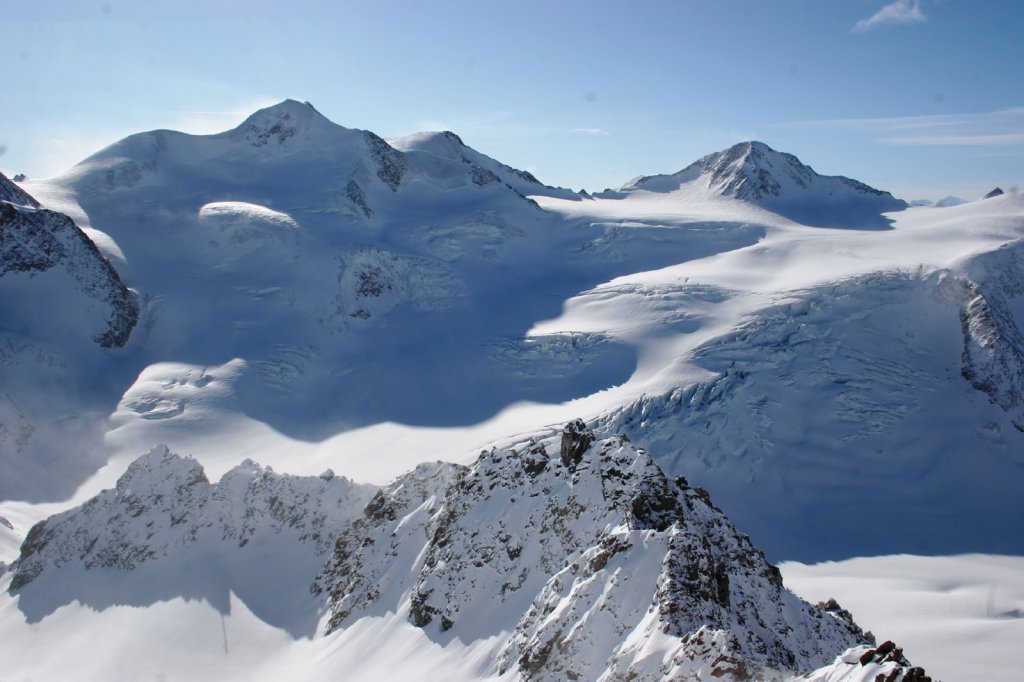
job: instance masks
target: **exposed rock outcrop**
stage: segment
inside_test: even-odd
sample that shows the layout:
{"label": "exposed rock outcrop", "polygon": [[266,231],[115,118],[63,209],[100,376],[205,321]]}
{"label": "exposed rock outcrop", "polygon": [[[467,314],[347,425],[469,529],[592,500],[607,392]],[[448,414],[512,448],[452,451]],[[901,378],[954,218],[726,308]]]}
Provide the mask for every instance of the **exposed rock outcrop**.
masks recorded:
{"label": "exposed rock outcrop", "polygon": [[104,348],[124,346],[138,320],[139,306],[136,296],[124,285],[115,269],[79,227],[64,214],[39,208],[35,200],[4,177],[0,177],[0,206],[0,278],[21,274],[32,275],[60,267],[70,276],[81,293],[99,304],[98,309],[106,318],[102,330],[95,334],[94,341]]}

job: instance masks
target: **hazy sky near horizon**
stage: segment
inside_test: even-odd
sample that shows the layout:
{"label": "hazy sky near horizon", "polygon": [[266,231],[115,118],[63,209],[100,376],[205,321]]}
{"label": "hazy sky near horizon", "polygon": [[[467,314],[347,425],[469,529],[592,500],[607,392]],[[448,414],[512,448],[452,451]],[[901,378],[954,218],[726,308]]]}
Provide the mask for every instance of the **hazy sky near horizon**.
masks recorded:
{"label": "hazy sky near horizon", "polygon": [[469,145],[509,165],[532,171],[545,183],[594,190],[620,185],[637,175],[676,171],[701,156],[746,139],[759,139],[780,150],[793,153],[822,173],[849,175],[908,199],[961,195],[971,199],[995,186],[1024,186],[1024,3],[1017,0],[693,0],[632,2],[525,0],[514,2],[387,0],[348,2],[188,0],[146,2],[37,0],[5,6],[2,20],[6,65],[0,85],[0,171],[42,177],[59,173],[91,153],[131,133],[160,128],[207,134],[232,128],[255,110],[286,98],[309,101],[334,122],[392,137],[424,130],[452,129]]}

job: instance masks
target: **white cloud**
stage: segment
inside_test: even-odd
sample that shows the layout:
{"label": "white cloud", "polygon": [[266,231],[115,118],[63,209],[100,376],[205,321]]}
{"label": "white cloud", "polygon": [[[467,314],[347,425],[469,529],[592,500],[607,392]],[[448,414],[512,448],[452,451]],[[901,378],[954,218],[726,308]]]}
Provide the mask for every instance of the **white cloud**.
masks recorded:
{"label": "white cloud", "polygon": [[607,135],[611,134],[608,131],[601,128],[587,127],[582,128],[575,128],[570,130],[569,132],[577,134],[600,135]]}
{"label": "white cloud", "polygon": [[858,21],[851,31],[856,33],[863,32],[887,25],[918,23],[923,22],[927,19],[920,7],[920,0],[897,0],[882,8],[869,18]]}

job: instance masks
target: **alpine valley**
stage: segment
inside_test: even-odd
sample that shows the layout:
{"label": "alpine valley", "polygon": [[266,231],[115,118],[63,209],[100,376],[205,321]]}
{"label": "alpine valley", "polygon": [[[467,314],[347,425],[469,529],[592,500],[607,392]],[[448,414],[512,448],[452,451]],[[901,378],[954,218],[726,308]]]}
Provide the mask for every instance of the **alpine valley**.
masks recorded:
{"label": "alpine valley", "polygon": [[596,194],[553,187],[465,146],[451,131],[390,139],[337,125],[306,104],[287,99],[219,135],[197,135],[161,130],[129,136],[53,178],[0,184],[0,679],[323,680],[838,680],[1019,679],[1016,649],[1024,638],[1024,198],[1013,190],[958,204],[912,205],[854,179],[820,175],[795,157],[749,141],[706,156],[675,173],[645,176]]}

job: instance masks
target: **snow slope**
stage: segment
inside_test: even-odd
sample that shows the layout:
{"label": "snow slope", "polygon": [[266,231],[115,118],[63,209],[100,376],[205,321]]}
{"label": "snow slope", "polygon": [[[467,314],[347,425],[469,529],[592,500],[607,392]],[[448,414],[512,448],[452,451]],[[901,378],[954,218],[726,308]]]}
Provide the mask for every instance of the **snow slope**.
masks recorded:
{"label": "snow slope", "polygon": [[788,562],[780,566],[788,586],[805,599],[813,600],[833,596],[856,615],[859,623],[878,632],[883,624],[885,634],[904,647],[907,655],[915,662],[924,666],[936,680],[988,680],[1007,682],[1019,679],[1020,671],[1010,658],[1024,636],[1024,560],[1019,556],[963,555],[944,557],[894,555],[808,565]]}

